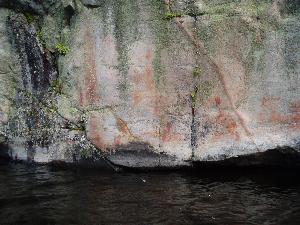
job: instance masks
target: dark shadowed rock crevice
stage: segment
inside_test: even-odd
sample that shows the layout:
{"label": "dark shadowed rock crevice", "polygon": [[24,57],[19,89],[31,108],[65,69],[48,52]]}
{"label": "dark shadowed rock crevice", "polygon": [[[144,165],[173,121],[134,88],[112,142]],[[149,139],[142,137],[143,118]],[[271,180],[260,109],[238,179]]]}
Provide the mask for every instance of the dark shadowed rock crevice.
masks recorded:
{"label": "dark shadowed rock crevice", "polygon": [[50,86],[50,81],[56,78],[57,73],[56,70],[56,65],[53,65],[53,59],[51,59],[51,55],[46,53],[48,51],[43,52],[39,45],[37,41],[36,35],[37,31],[34,30],[34,28],[27,24],[25,18],[21,14],[17,14],[11,16],[8,20],[8,26],[11,30],[10,29],[10,34],[12,42],[16,49],[21,66],[22,79],[23,87],[27,89],[33,93],[36,97],[41,98],[46,95]]}
{"label": "dark shadowed rock crevice", "polygon": [[9,161],[10,159],[8,152],[8,148],[7,139],[4,137],[0,135],[0,162],[3,161]]}
{"label": "dark shadowed rock crevice", "polygon": [[272,149],[262,152],[224,159],[225,160],[213,161],[198,161],[192,162],[196,169],[207,168],[262,168],[300,168],[300,152],[292,148],[286,147]]}
{"label": "dark shadowed rock crevice", "polygon": [[[40,103],[49,101],[51,97],[50,92],[50,85],[53,80],[57,78],[57,70],[51,55],[46,51],[43,52],[36,38],[36,32],[33,26],[27,23],[24,16],[21,14],[10,15],[7,22],[12,44],[14,46],[21,69],[20,79],[15,80],[15,85],[17,93],[16,107],[20,109],[27,109],[19,112],[19,117],[15,121],[16,126],[10,128],[13,129],[18,129],[19,133],[18,135],[27,135],[26,147],[28,152],[28,158],[33,160],[35,153],[35,147],[39,142],[43,147],[47,146],[51,138],[50,133],[46,131],[46,127],[50,128],[52,122],[43,108],[42,108]],[[22,119],[26,120],[23,134],[19,125]]]}
{"label": "dark shadowed rock crevice", "polygon": [[153,147],[148,143],[138,142],[134,142],[126,145],[121,145],[116,148],[106,156],[109,161],[115,165],[124,168],[131,169],[147,170],[173,168],[173,169],[182,167],[186,167],[190,165],[189,162],[180,162],[175,156],[171,156],[165,153],[157,153]]}

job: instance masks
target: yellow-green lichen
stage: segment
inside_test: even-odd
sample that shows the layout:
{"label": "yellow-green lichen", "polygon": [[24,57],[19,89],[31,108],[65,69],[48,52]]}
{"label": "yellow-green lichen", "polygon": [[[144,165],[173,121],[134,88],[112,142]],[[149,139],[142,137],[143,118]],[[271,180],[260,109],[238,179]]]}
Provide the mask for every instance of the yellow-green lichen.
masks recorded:
{"label": "yellow-green lichen", "polygon": [[217,1],[205,0],[202,8],[198,10],[199,15],[203,15],[206,14],[211,15],[215,15],[220,14],[218,15],[233,16],[256,16],[254,17],[266,15],[271,6],[273,1],[271,0],[258,0],[236,1],[225,1],[221,2]]}
{"label": "yellow-green lichen", "polygon": [[149,9],[151,13],[151,19],[149,20],[149,24],[154,35],[154,46],[155,44],[153,60],[152,62],[154,75],[155,85],[159,86],[164,78],[165,70],[165,68],[163,64],[162,65],[163,52],[167,50],[171,40],[174,35],[173,32],[170,27],[170,23],[164,19],[164,13],[166,9],[165,4],[161,1],[154,0],[150,1]]}
{"label": "yellow-green lichen", "polygon": [[202,73],[202,71],[200,67],[196,66],[195,68],[194,66],[192,73],[194,78],[201,77]]}
{"label": "yellow-green lichen", "polygon": [[198,91],[198,87],[196,86],[195,85],[194,89],[190,95],[191,99],[192,108],[195,108],[196,107],[197,97]]}
{"label": "yellow-green lichen", "polygon": [[62,83],[59,78],[55,78],[57,79],[52,80],[51,85],[51,89],[54,93],[55,94],[62,94]]}
{"label": "yellow-green lichen", "polygon": [[54,48],[55,48],[56,51],[61,55],[65,55],[69,52],[69,48],[65,46],[65,45],[61,43],[57,43]]}
{"label": "yellow-green lichen", "polygon": [[36,36],[38,40],[41,45],[45,46],[46,42],[45,44],[45,40],[44,36],[45,36],[43,32],[42,31],[38,31],[36,34]]}
{"label": "yellow-green lichen", "polygon": [[195,85],[193,90],[190,95],[191,100],[191,104],[192,108],[196,108],[197,103],[200,104],[211,95],[212,91],[212,83],[208,81],[202,81],[204,82],[200,82]]}
{"label": "yellow-green lichen", "polygon": [[[139,28],[138,30],[139,22],[139,15],[140,11],[138,2],[134,0],[129,0],[125,1],[105,1],[102,11],[102,17],[106,17],[111,13],[112,20],[111,22],[114,28],[114,34],[116,41],[116,49],[118,53],[118,62],[115,67],[118,72],[119,76],[119,81],[118,88],[123,97],[126,97],[126,92],[129,88],[128,80],[127,76],[129,71],[130,66],[130,62],[129,53],[133,43],[139,39]],[[105,28],[109,27],[106,23]],[[109,21],[104,22],[108,23]]]}
{"label": "yellow-green lichen", "polygon": [[211,95],[212,91],[212,87],[213,87],[212,83],[209,81],[205,81],[201,82],[200,85],[199,83],[197,87],[198,87],[199,94],[201,94],[200,98],[202,99],[200,100],[203,100],[207,98]]}
{"label": "yellow-green lichen", "polygon": [[[259,36],[263,37],[265,31],[270,30],[277,30],[279,26],[278,22],[274,19],[270,19],[269,11],[272,6],[272,0],[264,0],[260,1],[256,0],[238,1],[225,1],[221,2],[217,1],[210,1],[206,0],[199,11],[199,14],[202,18],[197,20],[196,27],[196,35],[204,44],[210,54],[214,54],[220,47],[226,37],[230,36],[234,38],[228,39],[228,42],[233,43],[237,40],[233,39],[238,35],[241,34],[245,37],[253,36],[255,38]],[[230,46],[227,42],[223,46]]]}
{"label": "yellow-green lichen", "polygon": [[164,19],[168,20],[172,19],[176,17],[180,17],[183,15],[180,13],[170,11],[166,12],[164,15]]}

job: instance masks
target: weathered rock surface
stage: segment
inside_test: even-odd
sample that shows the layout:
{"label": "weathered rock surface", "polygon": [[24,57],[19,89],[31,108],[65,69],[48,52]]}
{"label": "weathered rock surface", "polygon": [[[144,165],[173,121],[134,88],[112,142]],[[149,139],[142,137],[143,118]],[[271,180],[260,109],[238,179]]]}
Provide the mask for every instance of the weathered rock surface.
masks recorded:
{"label": "weathered rock surface", "polygon": [[299,152],[300,134],[300,104],[299,73],[300,43],[299,2],[295,0],[229,1],[194,0],[190,1],[136,0],[119,1],[115,0],[33,1],[0,1],[0,63],[0,133],[8,139],[10,157],[38,162],[96,160],[98,156],[107,163],[124,167],[145,168],[191,166],[193,162],[218,161],[239,156],[255,154],[278,148]]}
{"label": "weathered rock surface", "polygon": [[82,4],[88,7],[95,8],[99,7],[103,5],[104,5],[104,0],[81,0]]}
{"label": "weathered rock surface", "polygon": [[59,1],[60,0],[55,1],[53,0],[22,0],[0,0],[0,7],[10,8],[11,9],[16,11],[25,12],[30,12],[38,14],[44,14],[48,11],[50,7],[54,5],[54,3]]}

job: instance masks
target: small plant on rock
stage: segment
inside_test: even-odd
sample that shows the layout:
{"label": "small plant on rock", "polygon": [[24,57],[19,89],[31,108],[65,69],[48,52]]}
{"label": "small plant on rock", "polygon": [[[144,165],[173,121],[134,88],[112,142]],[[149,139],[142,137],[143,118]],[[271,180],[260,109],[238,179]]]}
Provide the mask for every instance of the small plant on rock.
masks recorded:
{"label": "small plant on rock", "polygon": [[61,55],[65,55],[69,52],[69,48],[64,45],[61,43],[57,43],[55,46],[55,50]]}
{"label": "small plant on rock", "polygon": [[44,46],[46,43],[44,37],[44,35],[42,31],[38,31],[36,34],[36,36],[39,42]]}
{"label": "small plant on rock", "polygon": [[194,78],[200,77],[202,73],[201,68],[199,67],[194,67],[192,73]]}
{"label": "small plant on rock", "polygon": [[168,20],[169,20],[176,17],[181,17],[182,15],[182,14],[169,11],[165,13],[164,18]]}
{"label": "small plant on rock", "polygon": [[198,90],[198,86],[195,86],[193,91],[190,96],[191,98],[192,108],[195,108],[196,106],[197,98]]}
{"label": "small plant on rock", "polygon": [[29,14],[28,12],[24,14],[26,18],[26,19],[29,24],[34,22],[36,19],[34,15],[30,13]]}
{"label": "small plant on rock", "polygon": [[55,79],[51,82],[51,87],[52,91],[56,94],[62,94],[62,89],[63,87],[61,81],[57,78]]}

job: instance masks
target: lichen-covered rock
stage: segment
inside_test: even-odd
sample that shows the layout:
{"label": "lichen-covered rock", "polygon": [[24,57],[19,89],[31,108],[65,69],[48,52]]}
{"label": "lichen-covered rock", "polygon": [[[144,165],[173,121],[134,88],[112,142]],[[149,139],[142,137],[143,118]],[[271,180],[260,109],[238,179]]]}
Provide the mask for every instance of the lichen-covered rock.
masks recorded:
{"label": "lichen-covered rock", "polygon": [[95,8],[99,7],[103,5],[105,0],[81,0],[82,4],[88,7]]}
{"label": "lichen-covered rock", "polygon": [[44,1],[38,0],[0,0],[0,7],[3,7],[12,9],[16,11],[26,12],[30,12],[38,14],[45,14],[49,9],[52,6],[57,2],[60,0],[42,0]]}
{"label": "lichen-covered rock", "polygon": [[[14,5],[1,5],[9,8],[0,10],[0,41],[4,48],[0,52],[0,91],[0,99],[4,100],[0,113],[1,130],[8,138],[12,156],[39,162],[59,161],[74,162],[89,159],[100,159],[112,165],[128,167],[165,167],[188,166],[197,161],[216,161],[238,156],[251,154],[285,146],[299,152],[300,126],[299,56],[300,25],[299,2],[295,0],[269,1],[246,0],[241,2],[206,0],[180,1],[147,0],[105,1],[76,0],[72,1],[14,1]],[[21,4],[26,5],[22,11]]]}

